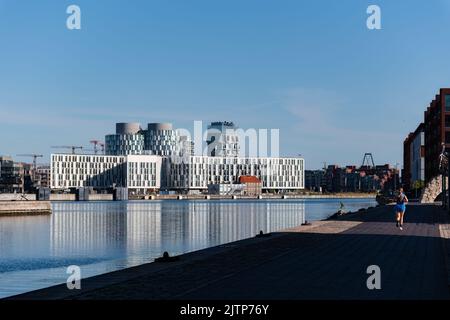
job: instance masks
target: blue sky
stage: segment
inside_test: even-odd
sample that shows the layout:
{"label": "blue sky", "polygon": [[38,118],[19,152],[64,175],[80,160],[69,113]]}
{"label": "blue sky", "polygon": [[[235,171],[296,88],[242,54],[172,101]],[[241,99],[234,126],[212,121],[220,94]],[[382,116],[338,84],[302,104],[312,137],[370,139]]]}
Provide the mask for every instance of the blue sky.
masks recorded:
{"label": "blue sky", "polygon": [[[176,127],[191,128],[194,120],[231,120],[243,128],[280,128],[280,154],[287,156],[302,154],[308,168],[319,168],[323,162],[360,165],[364,152],[373,152],[376,163],[402,163],[402,140],[423,119],[423,112],[440,87],[450,87],[449,39],[450,1],[400,1],[200,0],[132,0],[94,0],[48,1],[0,0],[0,154],[43,153],[48,160],[52,145],[89,145],[89,140],[114,132],[114,122],[129,121],[148,122],[171,121]],[[66,29],[66,7],[71,4],[79,4],[82,14],[82,30]],[[366,29],[366,8],[370,3],[381,6],[382,30]]]}

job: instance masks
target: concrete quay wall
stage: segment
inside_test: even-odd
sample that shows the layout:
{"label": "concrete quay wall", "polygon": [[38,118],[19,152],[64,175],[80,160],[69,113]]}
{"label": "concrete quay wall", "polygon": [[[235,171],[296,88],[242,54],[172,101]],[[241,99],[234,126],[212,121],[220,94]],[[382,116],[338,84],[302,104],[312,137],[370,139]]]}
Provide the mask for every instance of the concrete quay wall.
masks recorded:
{"label": "concrete quay wall", "polygon": [[50,201],[0,201],[0,216],[11,215],[25,215],[46,214],[51,214],[51,206]]}

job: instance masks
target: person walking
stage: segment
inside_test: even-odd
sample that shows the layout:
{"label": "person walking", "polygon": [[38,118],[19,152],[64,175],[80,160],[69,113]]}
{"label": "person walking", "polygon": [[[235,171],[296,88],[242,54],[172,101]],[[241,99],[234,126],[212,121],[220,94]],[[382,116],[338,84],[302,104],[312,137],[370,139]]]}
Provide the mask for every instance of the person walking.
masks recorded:
{"label": "person walking", "polygon": [[408,199],[404,193],[403,188],[400,188],[398,194],[396,198],[395,213],[396,211],[396,226],[401,230],[403,230],[403,224],[404,216],[406,209],[406,204],[409,200]]}

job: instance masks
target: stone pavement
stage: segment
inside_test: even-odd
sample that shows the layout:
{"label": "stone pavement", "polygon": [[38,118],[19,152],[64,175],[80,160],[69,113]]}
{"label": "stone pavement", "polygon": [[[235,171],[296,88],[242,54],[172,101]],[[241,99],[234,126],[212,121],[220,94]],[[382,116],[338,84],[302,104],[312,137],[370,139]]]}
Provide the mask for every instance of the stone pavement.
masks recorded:
{"label": "stone pavement", "polygon": [[[404,230],[400,231],[395,225],[392,205],[374,208],[364,212],[342,217],[337,220],[316,222],[309,226],[301,226],[273,234],[269,237],[249,239],[184,255],[177,262],[148,264],[86,279],[82,283],[82,290],[70,291],[63,285],[40,290],[14,297],[11,299],[253,299],[450,299],[448,266],[449,238],[449,215],[436,205],[418,205],[410,204],[407,208]],[[381,271],[381,290],[368,290],[366,283],[368,276],[366,270],[369,265],[378,265]]]}

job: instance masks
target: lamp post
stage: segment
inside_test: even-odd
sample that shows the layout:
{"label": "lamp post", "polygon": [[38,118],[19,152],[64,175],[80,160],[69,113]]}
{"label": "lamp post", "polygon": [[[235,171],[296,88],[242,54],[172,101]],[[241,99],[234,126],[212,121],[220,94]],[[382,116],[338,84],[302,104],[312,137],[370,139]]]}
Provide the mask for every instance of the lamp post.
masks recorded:
{"label": "lamp post", "polygon": [[441,153],[439,157],[439,174],[441,175],[442,187],[442,204],[443,208],[446,208],[447,204],[447,196],[446,179],[447,181],[446,177],[447,175],[450,180],[450,166],[448,162],[448,157],[445,146],[445,143],[442,143],[442,149]]}

